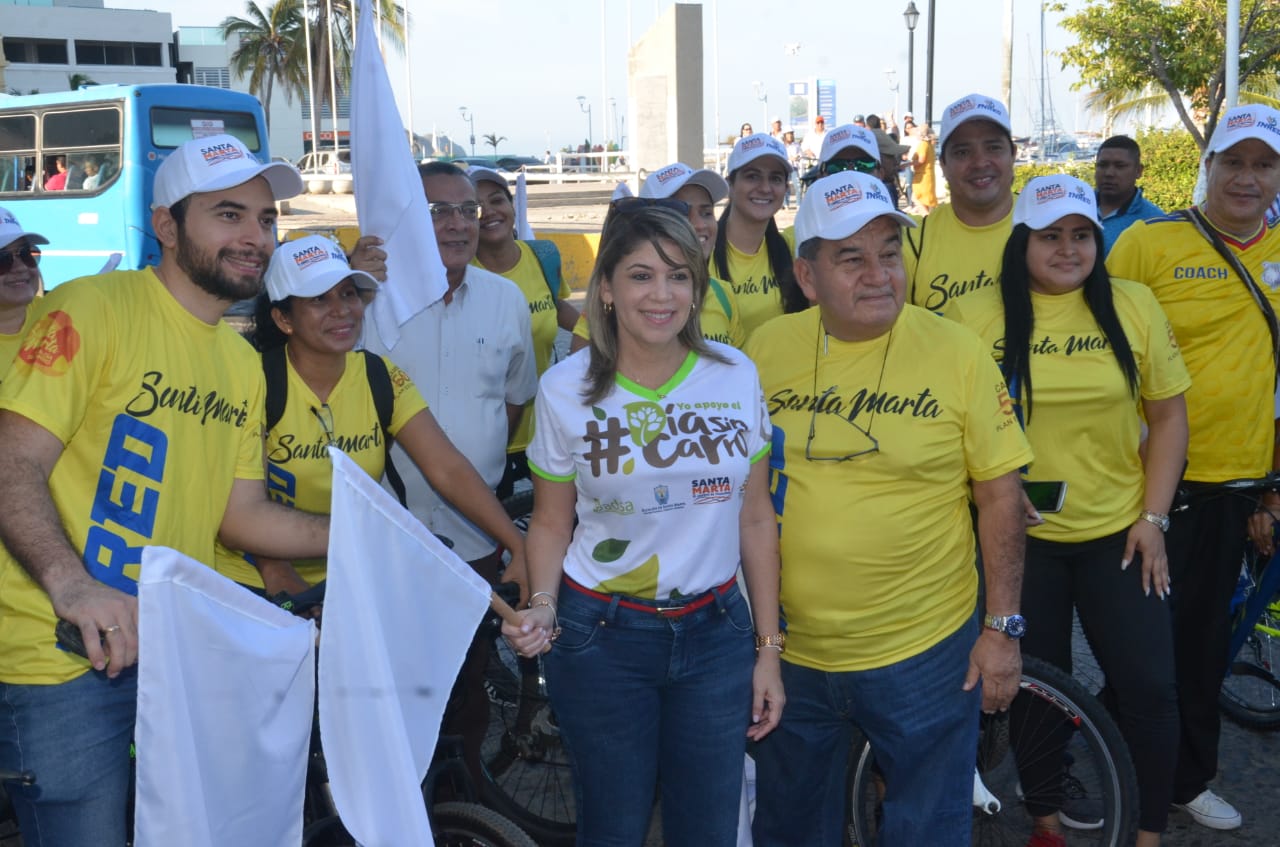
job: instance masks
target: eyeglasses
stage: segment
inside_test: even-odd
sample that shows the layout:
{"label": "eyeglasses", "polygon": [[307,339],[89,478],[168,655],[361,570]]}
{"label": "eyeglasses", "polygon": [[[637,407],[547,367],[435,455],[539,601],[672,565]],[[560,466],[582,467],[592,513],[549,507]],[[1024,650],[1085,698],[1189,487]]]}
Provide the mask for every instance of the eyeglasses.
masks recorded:
{"label": "eyeglasses", "polygon": [[433,220],[440,220],[445,219],[456,213],[465,221],[477,220],[481,213],[481,206],[478,202],[469,201],[456,204],[452,203],[436,202],[429,203],[428,207]]}
{"label": "eyeglasses", "polygon": [[6,274],[13,268],[15,260],[19,260],[30,269],[36,269],[42,253],[38,248],[27,246],[15,251],[0,251],[0,275]]}
{"label": "eyeglasses", "polygon": [[869,429],[864,429],[843,414],[823,412],[824,420],[833,417],[845,421],[870,442],[870,446],[853,452],[834,455],[815,455],[813,448],[819,411],[825,409],[826,405],[825,401],[837,390],[837,386],[830,386],[814,403],[808,437],[805,448],[805,460],[817,462],[845,462],[862,456],[878,453],[880,448],[879,442],[871,433]]}
{"label": "eyeglasses", "polygon": [[625,197],[613,201],[609,204],[611,209],[621,214],[632,214],[647,208],[657,207],[671,209],[683,216],[687,216],[691,207],[687,202],[673,198],[659,198]]}
{"label": "eyeglasses", "polygon": [[314,406],[310,407],[310,410],[317,420],[325,434],[327,446],[335,446],[335,438],[333,426],[333,414],[329,405],[325,403],[319,408]]}
{"label": "eyeglasses", "polygon": [[859,159],[834,159],[827,162],[823,165],[823,173],[827,176],[850,170],[860,173],[871,174],[880,166],[880,162],[873,158],[861,158]]}

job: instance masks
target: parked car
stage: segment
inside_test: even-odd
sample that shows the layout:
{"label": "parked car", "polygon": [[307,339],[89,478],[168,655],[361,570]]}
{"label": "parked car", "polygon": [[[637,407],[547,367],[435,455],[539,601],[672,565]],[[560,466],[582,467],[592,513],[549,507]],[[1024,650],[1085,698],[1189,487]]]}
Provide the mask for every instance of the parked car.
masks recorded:
{"label": "parked car", "polygon": [[310,173],[319,174],[349,174],[351,170],[351,154],[349,149],[311,151],[303,155],[296,164],[299,170],[305,175]]}

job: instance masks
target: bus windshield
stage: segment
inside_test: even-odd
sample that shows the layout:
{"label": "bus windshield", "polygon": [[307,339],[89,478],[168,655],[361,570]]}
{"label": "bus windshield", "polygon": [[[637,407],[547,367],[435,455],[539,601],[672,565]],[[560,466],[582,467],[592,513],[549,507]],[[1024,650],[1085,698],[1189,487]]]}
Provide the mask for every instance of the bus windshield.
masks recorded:
{"label": "bus windshield", "polygon": [[113,261],[121,268],[135,269],[158,263],[161,254],[151,226],[152,185],[156,168],[173,149],[189,139],[228,132],[238,138],[264,162],[270,160],[264,116],[258,99],[240,92],[204,86],[175,84],[126,86],[114,85],[90,86],[74,91],[0,98],[0,205],[13,213],[28,230],[41,233],[51,241],[44,247],[41,269],[46,289],[80,276],[96,273]]}

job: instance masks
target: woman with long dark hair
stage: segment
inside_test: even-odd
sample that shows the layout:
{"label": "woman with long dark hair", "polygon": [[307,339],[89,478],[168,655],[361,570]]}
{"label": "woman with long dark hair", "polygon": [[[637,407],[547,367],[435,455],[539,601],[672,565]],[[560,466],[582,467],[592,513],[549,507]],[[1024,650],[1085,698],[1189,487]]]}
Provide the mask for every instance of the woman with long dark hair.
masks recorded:
{"label": "woman with long dark hair", "polygon": [[[778,534],[768,490],[769,424],[755,367],[739,350],[704,338],[698,316],[709,289],[705,257],[686,215],[666,206],[642,202],[616,205],[604,230],[586,301],[591,345],[546,371],[536,398],[537,425],[528,453],[536,496],[528,537],[533,595],[519,627],[504,623],[503,632],[523,656],[546,652],[547,688],[574,774],[580,847],[642,843],[649,825],[655,789],[660,783],[664,838],[668,846],[734,847],[746,740],[764,737],[781,715]],[[737,587],[740,564],[751,605]]]}
{"label": "woman with long dark hair", "polygon": [[[1060,173],[1031,180],[1015,202],[1012,233],[1005,247],[1000,284],[950,304],[947,314],[974,329],[992,346],[1036,458],[1023,472],[1028,493],[1042,521],[1029,529],[1021,605],[1028,626],[1021,649],[1070,673],[1073,608],[1108,683],[1108,692],[1138,773],[1140,804],[1138,847],[1158,846],[1172,798],[1172,779],[1179,732],[1170,622],[1166,602],[1170,589],[1163,530],[1185,458],[1188,434],[1184,393],[1191,383],[1168,321],[1148,288],[1126,280],[1110,279],[1103,263],[1102,233],[1091,186]],[[1018,698],[1011,709],[1011,729],[1026,805],[1037,823],[1030,847],[1065,845],[1060,825],[1090,827],[1098,822],[1062,805],[1070,763],[1071,730],[1046,731],[1032,698]],[[1139,452],[1143,418],[1149,427],[1144,460]],[[1041,743],[1034,751],[1024,741],[1031,734]]]}
{"label": "woman with long dark hair", "polygon": [[779,229],[773,218],[783,205],[792,168],[785,146],[780,141],[760,132],[738,139],[728,160],[729,202],[721,216],[710,265],[710,273],[733,287],[742,312],[743,329],[747,335],[767,320],[783,313],[782,281],[791,277],[794,245]]}

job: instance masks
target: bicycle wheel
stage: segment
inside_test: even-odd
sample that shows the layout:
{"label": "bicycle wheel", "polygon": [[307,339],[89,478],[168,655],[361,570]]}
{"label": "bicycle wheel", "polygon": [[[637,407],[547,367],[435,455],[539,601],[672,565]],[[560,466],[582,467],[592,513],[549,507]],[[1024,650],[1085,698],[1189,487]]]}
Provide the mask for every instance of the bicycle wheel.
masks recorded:
{"label": "bicycle wheel", "polygon": [[[484,682],[490,704],[489,729],[481,751],[485,779],[479,790],[485,803],[508,817],[545,845],[573,845],[576,832],[576,807],[570,766],[560,739],[559,728],[548,701],[541,660],[520,658],[500,636],[493,640]],[[533,489],[519,489],[502,503],[510,517],[524,531],[533,508]]]}
{"label": "bicycle wheel", "polygon": [[1272,603],[1265,611],[1233,662],[1219,695],[1219,707],[1228,718],[1244,727],[1261,730],[1280,730],[1280,682],[1275,675],[1280,666],[1280,605]]}
{"label": "bicycle wheel", "polygon": [[[1120,845],[1128,842],[1136,821],[1137,803],[1136,777],[1122,736],[1103,706],[1070,676],[1031,657],[1023,657],[1023,676],[1018,696],[1037,706],[1042,719],[1013,731],[1006,714],[984,717],[975,772],[990,796],[984,809],[975,801],[972,838],[974,846],[1024,847],[1030,837],[1033,824],[1021,798],[1045,790],[1042,786],[1020,786],[1015,750],[1025,766],[1037,756],[1047,755],[1047,748],[1064,761],[1053,769],[1059,788],[1096,804],[1102,823],[1093,830],[1063,829],[1067,845]],[[883,783],[874,769],[874,753],[864,741],[851,761],[850,807],[847,845],[857,847],[874,844],[878,832]],[[1063,727],[1070,731],[1064,755],[1061,744],[1045,743],[1051,736],[1063,741]]]}
{"label": "bicycle wheel", "polygon": [[435,847],[537,847],[536,843],[514,823],[491,809],[474,803],[456,802],[437,803],[430,811]]}

